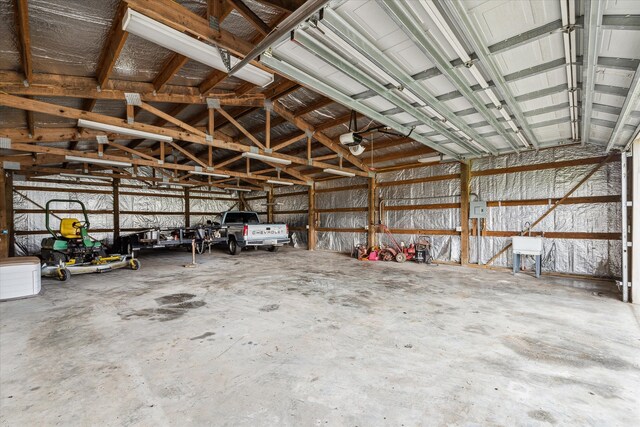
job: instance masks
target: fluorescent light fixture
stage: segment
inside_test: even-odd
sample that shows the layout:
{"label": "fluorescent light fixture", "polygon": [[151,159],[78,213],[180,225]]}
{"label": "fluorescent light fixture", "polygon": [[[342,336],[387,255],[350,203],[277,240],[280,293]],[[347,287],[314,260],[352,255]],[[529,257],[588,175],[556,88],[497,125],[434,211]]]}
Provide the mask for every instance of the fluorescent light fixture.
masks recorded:
{"label": "fluorescent light fixture", "polygon": [[471,59],[466,51],[462,46],[457,38],[433,2],[425,0],[420,0],[420,3],[446,39],[462,61],[466,63],[470,61]]}
{"label": "fluorescent light fixture", "polygon": [[225,187],[224,189],[226,190],[242,192],[250,192],[254,190],[244,188],[234,187]]}
{"label": "fluorescent light fixture", "polygon": [[[347,52],[355,62],[360,62],[364,69],[372,72],[377,75],[379,79],[396,87],[401,86],[399,82],[389,74],[355,49],[338,35],[333,32],[330,28],[321,21],[318,21],[317,25],[320,32],[342,50]],[[418,98],[418,102],[423,103]]]}
{"label": "fluorescent light fixture", "polygon": [[437,158],[441,155],[437,152],[421,158],[420,157],[417,161],[421,163],[427,163],[435,161],[437,161],[436,158]]}
{"label": "fluorescent light fixture", "polygon": [[167,142],[173,141],[173,138],[171,137],[149,132],[141,131],[133,129],[91,121],[83,119],[79,119],[77,125],[78,127],[116,133],[124,135],[132,136],[144,139],[148,139]]}
{"label": "fluorescent light fixture", "polygon": [[271,184],[275,184],[291,186],[295,184],[294,183],[282,181],[274,180],[267,180],[266,182]]}
{"label": "fluorescent light fixture", "polygon": [[192,174],[201,175],[214,177],[221,178],[230,178],[230,175],[215,173],[199,171],[193,171],[191,172]]}
{"label": "fluorescent light fixture", "polygon": [[87,178],[91,179],[108,180],[110,181],[114,179],[112,177],[104,176],[102,177],[98,176],[86,175],[82,174],[64,173],[60,173],[59,175],[64,177],[77,178]]}
{"label": "fluorescent light fixture", "polygon": [[439,153],[432,153],[434,154],[418,159],[418,162],[423,163],[428,163],[440,161],[441,162],[451,161],[455,161],[458,159],[456,159],[452,156]]}
{"label": "fluorescent light fixture", "polygon": [[355,175],[355,173],[350,172],[342,170],[329,168],[327,168],[323,170],[323,172],[331,174],[345,176],[350,177],[354,177]]}
{"label": "fluorescent light fixture", "polygon": [[160,183],[159,186],[164,187],[174,186],[187,187],[192,187],[196,185],[192,184],[182,183],[172,182],[168,182],[166,183]]}
{"label": "fluorescent light fixture", "polygon": [[507,120],[507,122],[510,127],[513,131],[517,133],[519,130],[515,124],[512,120]]}
{"label": "fluorescent light fixture", "polygon": [[255,159],[265,161],[279,164],[288,165],[292,163],[290,160],[278,158],[251,152],[244,152],[241,157]]}
{"label": "fluorescent light fixture", "polygon": [[488,89],[486,91],[485,89],[486,96],[487,95],[494,105],[495,107],[499,108],[501,107],[501,103],[496,96],[493,91],[494,90]]}
{"label": "fluorescent light fixture", "polygon": [[[226,73],[227,70],[217,48],[194,38],[148,17],[134,10],[127,9],[123,20],[122,29],[130,33],[191,59]],[[274,79],[273,75],[251,64],[247,64],[235,73],[234,76],[261,87],[269,85]],[[230,62],[231,68],[241,60],[236,57],[230,55]]]}
{"label": "fluorescent light fixture", "polygon": [[66,155],[64,160],[71,161],[75,161],[83,163],[88,163],[106,165],[126,167],[131,167],[133,163],[118,161],[103,159],[99,159],[83,157]]}
{"label": "fluorescent light fixture", "polygon": [[521,132],[516,132],[516,135],[523,144],[525,147],[529,147],[529,144],[524,137]]}
{"label": "fluorescent light fixture", "polygon": [[503,108],[499,109],[499,111],[500,113],[506,121],[510,121],[511,120],[511,116],[509,115],[505,109],[506,108]]}
{"label": "fluorescent light fixture", "polygon": [[487,89],[489,86],[485,79],[483,77],[480,73],[477,67],[473,64],[468,68],[468,69],[478,83],[482,89]]}

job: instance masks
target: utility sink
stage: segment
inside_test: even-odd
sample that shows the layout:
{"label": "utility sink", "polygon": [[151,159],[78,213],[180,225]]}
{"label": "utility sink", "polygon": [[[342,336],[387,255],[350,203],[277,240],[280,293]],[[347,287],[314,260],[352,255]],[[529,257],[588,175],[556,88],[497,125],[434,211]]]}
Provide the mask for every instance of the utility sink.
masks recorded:
{"label": "utility sink", "polygon": [[512,250],[514,254],[530,255],[542,255],[543,247],[543,237],[514,236],[513,235],[512,239]]}

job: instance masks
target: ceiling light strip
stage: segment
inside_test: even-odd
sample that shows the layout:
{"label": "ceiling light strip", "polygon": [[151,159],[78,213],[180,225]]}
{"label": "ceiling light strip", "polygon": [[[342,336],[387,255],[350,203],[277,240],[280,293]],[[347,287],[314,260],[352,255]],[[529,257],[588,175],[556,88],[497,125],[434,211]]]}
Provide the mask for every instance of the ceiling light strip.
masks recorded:
{"label": "ceiling light strip", "polygon": [[107,165],[125,167],[131,167],[132,163],[127,162],[110,160],[106,159],[98,159],[78,156],[66,155],[64,160],[70,161],[74,161],[84,163]]}
{"label": "ceiling light strip", "polygon": [[[122,24],[123,30],[198,62],[224,72],[228,71],[217,48],[194,38],[131,9],[127,9]],[[251,64],[247,64],[235,72],[233,76],[262,87],[266,86],[272,83],[274,79],[273,75]],[[231,68],[241,60],[234,56],[230,56]]]}
{"label": "ceiling light strip", "polygon": [[85,128],[107,132],[109,132],[146,139],[156,140],[158,141],[169,142],[174,141],[172,137],[144,131],[113,125],[82,119],[78,119],[77,126],[81,128]]}

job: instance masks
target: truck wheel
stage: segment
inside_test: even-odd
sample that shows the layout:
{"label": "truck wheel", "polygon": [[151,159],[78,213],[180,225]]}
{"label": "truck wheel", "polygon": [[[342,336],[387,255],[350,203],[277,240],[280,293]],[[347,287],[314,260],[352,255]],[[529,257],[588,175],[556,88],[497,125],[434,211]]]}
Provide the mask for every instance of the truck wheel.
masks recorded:
{"label": "truck wheel", "polygon": [[268,248],[268,251],[273,252],[275,253],[279,251],[280,247],[278,246],[272,246]]}
{"label": "truck wheel", "polygon": [[229,242],[229,251],[231,255],[238,255],[240,254],[242,249],[237,243],[235,239],[231,239]]}

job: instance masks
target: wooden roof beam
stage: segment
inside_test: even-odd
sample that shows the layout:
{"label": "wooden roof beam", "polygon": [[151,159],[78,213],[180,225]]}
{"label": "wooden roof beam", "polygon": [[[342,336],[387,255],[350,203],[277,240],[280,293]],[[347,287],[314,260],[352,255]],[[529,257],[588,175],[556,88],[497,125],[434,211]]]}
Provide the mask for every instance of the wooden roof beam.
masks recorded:
{"label": "wooden roof beam", "polygon": [[96,72],[98,86],[101,88],[105,87],[116,62],[128,36],[127,32],[122,30],[122,22],[126,8],[122,2],[117,10],[111,29],[104,45],[102,51],[98,64]]}
{"label": "wooden roof beam", "polygon": [[355,156],[353,156],[350,152],[321,132],[317,131],[315,128],[300,117],[296,117],[292,112],[287,109],[279,102],[273,102],[273,110],[284,118],[303,131],[313,133],[314,139],[331,150],[342,156],[342,157],[364,172],[369,172],[368,166]]}
{"label": "wooden roof beam", "polygon": [[233,8],[226,0],[207,0],[207,18],[211,27],[214,28],[219,28],[219,25],[221,25],[226,17],[232,12]]}
{"label": "wooden roof beam", "polygon": [[152,83],[155,90],[158,91],[162,90],[163,88],[184,65],[188,62],[189,58],[176,53],[173,53],[170,57],[156,77],[154,79]]}
{"label": "wooden roof beam", "polygon": [[305,0],[257,0],[258,2],[272,7],[280,10],[284,12],[291,13],[293,12],[305,3]]}
{"label": "wooden roof beam", "polygon": [[[13,95],[28,96],[58,97],[113,100],[125,101],[125,93],[139,93],[142,101],[149,102],[206,105],[206,100],[196,87],[167,85],[164,92],[155,92],[153,85],[149,83],[120,80],[110,80],[107,88],[97,91],[95,79],[91,78],[48,74],[34,74],[33,79],[34,84],[28,87],[24,87],[21,74],[9,71],[0,71],[0,91]],[[260,93],[248,93],[249,87],[244,93],[234,94],[229,92],[210,94],[209,97],[215,97],[220,100],[221,105],[236,106],[258,107],[263,105],[264,95]]]}
{"label": "wooden roof beam", "polygon": [[271,30],[269,26],[254,12],[244,3],[240,0],[227,0],[227,2],[233,6],[255,29],[265,36],[268,35]]}
{"label": "wooden roof beam", "polygon": [[29,25],[29,17],[27,0],[15,0],[16,11],[15,24],[19,41],[22,64],[22,70],[24,74],[24,82],[27,87],[32,84],[33,73],[31,49],[31,41]]}
{"label": "wooden roof beam", "polygon": [[[45,114],[73,119],[85,119],[131,129],[149,132],[170,137],[178,141],[192,142],[197,144],[236,151],[242,153],[252,151],[268,155],[272,157],[290,161],[296,164],[308,164],[308,160],[279,153],[266,153],[262,150],[214,137],[212,141],[201,136],[175,129],[154,126],[141,123],[129,123],[125,120],[113,117],[40,101],[33,100],[0,93],[0,104],[10,108],[33,111]],[[14,147],[17,151],[38,152],[25,147],[36,147],[32,144],[18,144]],[[278,114],[286,114],[286,110],[275,104],[274,108]],[[312,161],[313,165],[319,167],[333,167],[324,163]],[[368,176],[367,172],[355,171],[359,176]],[[324,136],[325,140],[324,144],[334,144],[330,139]],[[322,142],[323,134],[316,134],[316,138]],[[297,121],[298,126],[309,126],[308,124]],[[354,157],[347,154],[347,160],[352,161],[349,157]],[[38,146],[38,148],[55,148]],[[334,147],[333,149],[341,149],[341,147]]]}

